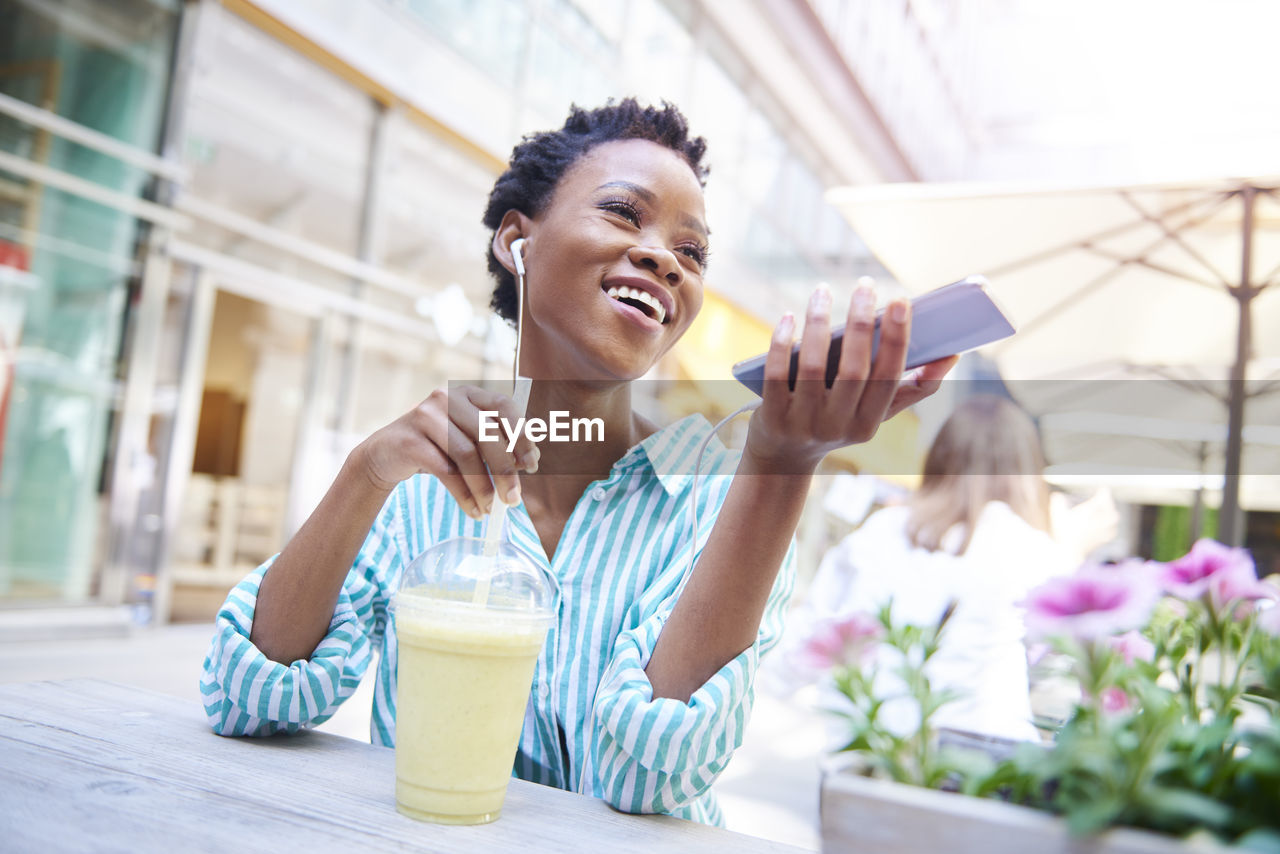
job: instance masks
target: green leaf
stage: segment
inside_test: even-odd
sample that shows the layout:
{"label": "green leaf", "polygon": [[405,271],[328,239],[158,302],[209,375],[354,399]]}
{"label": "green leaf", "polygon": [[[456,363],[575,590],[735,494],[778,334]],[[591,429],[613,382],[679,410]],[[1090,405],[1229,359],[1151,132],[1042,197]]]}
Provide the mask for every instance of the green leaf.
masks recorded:
{"label": "green leaf", "polygon": [[1183,821],[1191,825],[1218,828],[1226,826],[1231,821],[1232,811],[1230,807],[1213,799],[1189,790],[1165,788],[1153,785],[1148,787],[1140,796],[1141,801],[1162,819],[1178,823]]}
{"label": "green leaf", "polygon": [[1117,796],[1108,796],[1091,802],[1078,809],[1074,809],[1066,815],[1068,830],[1073,836],[1085,836],[1100,832],[1114,823],[1124,808],[1124,804]]}
{"label": "green leaf", "polygon": [[996,761],[985,753],[979,750],[952,748],[942,748],[937,758],[938,769],[946,775],[953,773],[959,777],[959,787],[962,792],[968,792],[992,774],[996,767]]}
{"label": "green leaf", "polygon": [[1268,829],[1251,830],[1236,840],[1235,847],[1255,852],[1264,852],[1264,854],[1280,854],[1280,832]]}

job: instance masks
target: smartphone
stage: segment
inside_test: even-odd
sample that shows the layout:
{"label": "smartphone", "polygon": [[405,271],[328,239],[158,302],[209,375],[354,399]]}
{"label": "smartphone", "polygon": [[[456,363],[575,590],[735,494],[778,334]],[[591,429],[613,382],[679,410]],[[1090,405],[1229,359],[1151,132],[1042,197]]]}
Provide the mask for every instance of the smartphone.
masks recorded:
{"label": "smartphone", "polygon": [[[987,293],[985,277],[971,276],[916,297],[912,302],[911,330],[905,367],[909,369],[994,342],[1014,334],[1014,328]],[[762,394],[766,353],[738,362],[732,369],[733,376],[758,395]],[[844,333],[844,326],[833,331],[826,369],[826,383],[829,388],[833,384],[838,367]],[[796,379],[800,345],[798,341],[793,347],[790,366],[790,381],[793,387]],[[876,336],[873,342],[873,358],[878,349],[878,335],[881,317],[876,317]]]}

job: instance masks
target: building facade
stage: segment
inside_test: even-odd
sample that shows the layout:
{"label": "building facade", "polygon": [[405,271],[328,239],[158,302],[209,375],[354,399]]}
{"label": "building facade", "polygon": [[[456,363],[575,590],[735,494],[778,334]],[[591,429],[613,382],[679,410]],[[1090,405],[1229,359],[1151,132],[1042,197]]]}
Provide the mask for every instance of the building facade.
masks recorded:
{"label": "building facade", "polygon": [[133,604],[145,620],[206,615],[243,573],[276,550],[307,515],[354,444],[449,380],[499,378],[509,371],[512,333],[489,314],[481,214],[489,188],[521,133],[559,125],[571,103],[589,106],[626,95],[678,104],[709,143],[708,215],[715,231],[709,323],[698,333],[704,349],[735,353],[735,332],[800,307],[817,281],[830,281],[839,301],[863,276],[891,286],[887,275],[822,194],[834,185],[947,176],[964,153],[904,143],[847,58],[859,26],[844,4],[789,0],[755,3],[720,0],[220,0],[0,0],[0,436],[0,605]]}

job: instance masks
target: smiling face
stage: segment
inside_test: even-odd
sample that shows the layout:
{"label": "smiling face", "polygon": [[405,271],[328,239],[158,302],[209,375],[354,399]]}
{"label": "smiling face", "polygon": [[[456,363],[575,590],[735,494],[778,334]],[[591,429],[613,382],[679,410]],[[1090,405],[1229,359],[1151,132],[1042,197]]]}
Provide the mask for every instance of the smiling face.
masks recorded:
{"label": "smiling face", "polygon": [[527,222],[524,256],[528,287],[523,328],[522,373],[538,378],[631,380],[643,375],[685,332],[701,307],[707,236],[702,186],[682,156],[658,143],[635,139],[604,143],[589,151],[564,174],[544,212]]}

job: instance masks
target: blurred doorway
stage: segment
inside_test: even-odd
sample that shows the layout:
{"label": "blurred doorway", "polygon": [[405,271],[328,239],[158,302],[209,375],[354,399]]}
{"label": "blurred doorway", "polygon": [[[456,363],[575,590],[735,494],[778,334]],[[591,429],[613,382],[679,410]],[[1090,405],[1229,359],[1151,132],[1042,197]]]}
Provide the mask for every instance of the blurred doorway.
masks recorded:
{"label": "blurred doorway", "polygon": [[214,304],[191,469],[173,539],[171,619],[208,619],[225,596],[227,590],[281,547],[286,538],[286,515],[294,461],[305,429],[305,398],[315,366],[311,365],[316,323],[303,314],[218,289]]}

